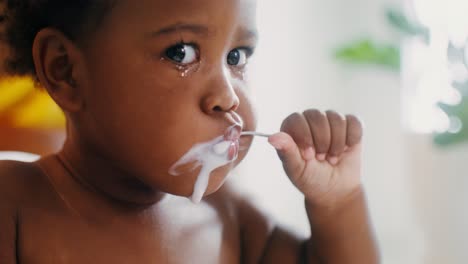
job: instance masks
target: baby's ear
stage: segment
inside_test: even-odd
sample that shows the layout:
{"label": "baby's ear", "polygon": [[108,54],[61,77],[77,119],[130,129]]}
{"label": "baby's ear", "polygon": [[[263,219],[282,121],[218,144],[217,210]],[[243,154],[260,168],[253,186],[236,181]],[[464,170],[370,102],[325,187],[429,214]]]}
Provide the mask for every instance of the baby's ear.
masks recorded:
{"label": "baby's ear", "polygon": [[82,89],[80,89],[80,78],[83,72],[82,57],[79,48],[60,31],[50,28],[45,28],[38,32],[34,40],[32,50],[36,74],[41,84],[48,92],[55,102],[66,112],[77,112],[83,107]]}

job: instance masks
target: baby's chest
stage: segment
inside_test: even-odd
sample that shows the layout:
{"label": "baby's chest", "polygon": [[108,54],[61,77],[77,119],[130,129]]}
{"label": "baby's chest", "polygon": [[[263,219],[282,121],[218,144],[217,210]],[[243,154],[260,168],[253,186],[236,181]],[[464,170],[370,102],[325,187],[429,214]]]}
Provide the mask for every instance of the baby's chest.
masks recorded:
{"label": "baby's chest", "polygon": [[18,253],[21,263],[49,264],[58,263],[187,263],[240,263],[240,241],[238,228],[216,219],[209,221],[174,220],[156,224],[141,223],[141,226],[110,223],[109,224],[91,225],[81,222],[55,216],[40,215],[34,219],[23,219],[19,230]]}

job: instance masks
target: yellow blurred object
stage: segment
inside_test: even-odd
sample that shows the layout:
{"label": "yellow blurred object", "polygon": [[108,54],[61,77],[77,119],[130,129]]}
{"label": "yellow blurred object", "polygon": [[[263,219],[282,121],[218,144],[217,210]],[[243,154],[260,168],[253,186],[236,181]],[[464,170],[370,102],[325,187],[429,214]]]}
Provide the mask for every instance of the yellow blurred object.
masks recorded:
{"label": "yellow blurred object", "polygon": [[64,116],[61,110],[45,92],[37,92],[28,100],[22,105],[13,111],[13,125],[19,127],[33,127],[50,128],[63,127],[65,120]]}
{"label": "yellow blurred object", "polygon": [[11,107],[19,101],[30,94],[34,89],[34,85],[33,81],[29,78],[8,77],[0,80],[0,113],[4,112],[10,107]]}
{"label": "yellow blurred object", "polygon": [[27,128],[63,128],[65,124],[65,119],[62,111],[48,95],[45,91],[35,87],[34,81],[28,77],[5,77],[0,80],[0,119],[9,122],[11,126]]}

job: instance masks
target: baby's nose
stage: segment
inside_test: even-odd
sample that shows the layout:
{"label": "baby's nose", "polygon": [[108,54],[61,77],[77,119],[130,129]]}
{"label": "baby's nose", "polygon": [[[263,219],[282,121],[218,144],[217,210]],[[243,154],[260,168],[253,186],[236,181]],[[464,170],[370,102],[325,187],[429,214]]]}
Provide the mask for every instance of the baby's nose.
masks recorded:
{"label": "baby's nose", "polygon": [[222,112],[226,112],[235,111],[239,106],[240,101],[238,96],[235,91],[232,78],[229,73],[224,73],[215,76],[208,82],[208,86],[206,90],[206,94],[204,95],[201,103],[203,111],[208,114],[212,114]]}

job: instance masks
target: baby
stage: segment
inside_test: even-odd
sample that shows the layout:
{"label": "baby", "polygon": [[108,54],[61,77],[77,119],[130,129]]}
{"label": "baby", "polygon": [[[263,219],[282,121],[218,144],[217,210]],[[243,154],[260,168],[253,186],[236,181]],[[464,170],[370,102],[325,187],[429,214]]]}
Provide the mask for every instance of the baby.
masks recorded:
{"label": "baby", "polygon": [[251,143],[255,124],[254,110],[246,91],[247,82],[245,76],[249,59],[254,52],[257,39],[254,0],[6,0],[6,39],[11,53],[5,65],[10,74],[33,77],[64,111],[67,121],[67,138],[61,150],[32,163],[0,161],[0,264],[27,263],[302,263],[371,264],[380,262],[368,215],[363,187],[360,179],[362,126],[358,119],[351,115],[343,116],[333,111],[323,112],[311,109],[290,115],[281,126],[281,132],[269,136],[268,141],[277,151],[287,176],[304,195],[312,236],[304,241],[278,226],[248,199],[239,194],[225,182],[229,172],[243,160]]}

